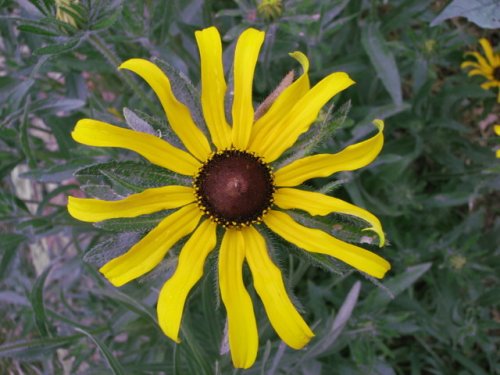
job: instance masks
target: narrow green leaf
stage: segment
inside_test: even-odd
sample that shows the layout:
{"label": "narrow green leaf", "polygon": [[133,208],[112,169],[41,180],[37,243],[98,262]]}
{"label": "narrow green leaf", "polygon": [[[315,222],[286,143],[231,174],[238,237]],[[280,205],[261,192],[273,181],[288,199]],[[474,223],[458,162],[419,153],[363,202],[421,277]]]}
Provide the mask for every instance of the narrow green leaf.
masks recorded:
{"label": "narrow green leaf", "polygon": [[400,75],[394,56],[388,47],[386,42],[379,28],[379,23],[367,22],[362,28],[361,42],[382,83],[391,97],[396,106],[400,106],[403,102]]}
{"label": "narrow green leaf", "polygon": [[[392,292],[394,297],[396,297],[410,287],[432,267],[432,263],[423,263],[407,268],[407,270],[400,274],[387,280],[383,285]],[[367,297],[366,302],[367,306],[372,310],[380,310],[386,307],[392,299],[383,289],[379,289],[374,291]]]}
{"label": "narrow green leaf", "polygon": [[2,245],[0,248],[1,259],[0,264],[0,280],[2,280],[6,274],[6,272],[9,268],[9,266],[15,255],[19,246],[20,246],[22,242],[26,240],[25,236],[18,234],[7,233],[0,235],[0,242]]}
{"label": "narrow green leaf", "polygon": [[[108,193],[113,192],[119,196],[123,196],[138,192],[148,188],[170,185],[184,185],[189,184],[188,180],[181,176],[171,172],[165,169],[152,164],[132,161],[112,162],[97,164],[81,169],[75,173],[75,176],[83,186],[94,186],[109,187]],[[103,196],[102,199],[107,199]]]}
{"label": "narrow green leaf", "polygon": [[115,11],[110,14],[104,14],[102,18],[94,24],[91,27],[92,30],[100,30],[105,29],[110,27],[116,22],[122,11],[122,7],[118,5],[118,7]]}
{"label": "narrow green leaf", "polygon": [[162,211],[151,214],[130,218],[125,218],[111,219],[96,223],[94,225],[99,228],[107,231],[114,232],[144,232],[148,231],[152,229],[164,218],[171,212],[171,209],[166,211]]}
{"label": "narrow green leaf", "polygon": [[112,300],[124,306],[127,310],[132,311],[138,315],[148,320],[157,327],[156,315],[151,307],[145,305],[140,301],[137,300],[115,288],[111,289],[107,289],[97,290],[96,294],[103,296]]}
{"label": "narrow green leaf", "polygon": [[26,158],[27,158],[28,164],[30,168],[36,168],[36,160],[33,153],[32,147],[30,143],[29,125],[28,114],[29,114],[30,102],[29,97],[26,101],[23,112],[22,119],[21,117],[20,136],[19,134],[21,147]]}
{"label": "narrow green leaf", "polygon": [[45,168],[39,168],[24,173],[20,176],[26,178],[35,180],[39,182],[61,182],[72,178],[76,170],[78,170],[85,166],[87,166],[93,162],[89,159],[81,158],[77,160],[67,160],[63,163],[49,166]]}
{"label": "narrow green leaf", "polygon": [[120,375],[125,374],[125,372],[122,366],[119,362],[113,355],[107,346],[99,339],[91,333],[83,329],[79,328],[75,328],[75,330],[84,334],[95,343],[98,348],[105,359],[108,365],[111,370],[112,374],[116,375]]}
{"label": "narrow green leaf", "polygon": [[37,49],[33,51],[33,54],[38,56],[43,55],[51,55],[60,54],[72,50],[79,44],[79,40],[74,40],[74,39],[68,41],[64,43],[48,45]]}
{"label": "narrow green leaf", "polygon": [[315,358],[327,352],[332,346],[340,335],[351,316],[358,299],[359,293],[361,289],[361,284],[358,280],[350,290],[332,323],[330,328],[322,338],[314,342],[309,349],[306,354],[302,357],[301,362],[305,362],[309,359]]}
{"label": "narrow green leaf", "polygon": [[99,240],[87,251],[83,257],[84,261],[100,268],[109,261],[117,256],[121,255],[139,241],[141,235],[137,233],[121,233],[119,234],[110,236],[105,239]]}
{"label": "narrow green leaf", "polygon": [[42,35],[51,36],[55,36],[59,35],[57,33],[53,31],[40,26],[37,26],[28,24],[24,24],[19,26],[18,29],[25,32]]}
{"label": "narrow green leaf", "polygon": [[123,115],[126,121],[128,126],[135,131],[142,132],[157,136],[158,134],[152,126],[144,119],[140,117],[140,116],[130,109],[125,107],[123,110]]}
{"label": "narrow green leaf", "polygon": [[[194,334],[190,328],[196,325],[187,323],[181,326],[181,332],[184,339],[184,342],[188,350],[189,357],[193,362],[194,368],[196,368],[196,373],[202,375],[208,375],[212,374],[211,366],[210,365],[205,357],[205,353],[202,348],[199,344],[195,339]],[[187,320],[185,316],[183,320]]]}
{"label": "narrow green leaf", "polygon": [[[49,193],[44,195],[39,203],[36,211],[36,215],[44,216],[44,211],[47,206],[51,205],[51,200],[61,194],[63,194],[69,190],[77,190],[79,186],[71,184],[66,185],[61,185],[53,190]],[[66,212],[66,205],[61,205],[56,208],[65,212]]]}
{"label": "narrow green leaf", "polygon": [[50,265],[36,280],[33,286],[32,290],[30,294],[30,301],[34,312],[35,322],[40,333],[44,337],[49,336],[50,331],[44,304],[44,288],[45,282],[49,273],[51,269]]}
{"label": "narrow green leaf", "polygon": [[79,340],[82,336],[79,334],[75,335],[58,337],[50,338],[50,337],[38,339],[26,340],[22,340],[14,342],[8,342],[0,345],[0,358],[4,357],[15,358],[34,358],[51,353],[56,349],[73,343]]}
{"label": "narrow green leaf", "polygon": [[454,359],[458,362],[465,368],[469,370],[471,374],[478,375],[488,375],[489,372],[488,372],[477,363],[476,364],[474,358],[467,358],[467,356],[462,353],[458,352],[459,351],[450,350],[449,352]]}

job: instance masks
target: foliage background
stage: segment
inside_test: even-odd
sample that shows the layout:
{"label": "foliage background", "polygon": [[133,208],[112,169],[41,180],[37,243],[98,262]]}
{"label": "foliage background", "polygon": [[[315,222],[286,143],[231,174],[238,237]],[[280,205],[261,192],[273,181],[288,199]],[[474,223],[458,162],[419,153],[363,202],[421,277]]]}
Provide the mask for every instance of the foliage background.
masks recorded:
{"label": "foliage background", "polygon": [[[499,228],[498,209],[499,163],[493,152],[497,141],[491,127],[500,121],[496,93],[479,89],[480,78],[468,78],[459,67],[467,50],[476,50],[478,37],[486,37],[495,45],[500,39],[498,31],[480,28],[483,15],[469,22],[461,17],[435,21],[447,3],[440,1],[418,0],[379,1],[343,0],[284,0],[282,14],[266,20],[253,1],[192,0],[150,1],[83,1],[68,9],[76,21],[74,27],[55,18],[55,4],[50,0],[1,1],[0,71],[0,295],[0,373],[13,374],[205,374],[499,374]],[[226,66],[230,66],[234,41],[243,28],[251,26],[268,31],[256,74],[255,99],[260,102],[295,64],[287,53],[299,49],[310,57],[312,82],[335,70],[347,71],[358,83],[341,96],[339,103],[352,102],[348,120],[336,123],[334,136],[321,146],[331,152],[368,135],[373,117],[386,119],[386,146],[376,162],[359,172],[336,176],[344,184],[334,193],[374,212],[382,221],[390,244],[379,252],[393,264],[393,270],[379,287],[354,272],[330,273],[295,255],[281,257],[282,265],[308,322],[314,324],[317,337],[306,350],[296,352],[283,346],[271,330],[261,306],[256,305],[262,342],[257,363],[249,371],[233,370],[228,355],[220,355],[225,316],[214,291],[213,261],[207,267],[207,276],[192,295],[183,323],[183,344],[176,346],[162,335],[156,323],[154,307],[158,290],[176,259],[172,256],[152,275],[119,290],[112,288],[84,258],[93,245],[106,243],[113,228],[95,228],[71,219],[65,209],[66,195],[78,193],[74,171],[99,161],[123,158],[124,152],[79,147],[69,135],[78,118],[88,117],[117,122],[124,106],[162,117],[159,106],[143,83],[115,69],[120,62],[132,57],[160,58],[180,70],[196,84],[200,78],[194,31],[215,24],[224,36]],[[476,2],[487,8],[495,12],[494,2]]]}

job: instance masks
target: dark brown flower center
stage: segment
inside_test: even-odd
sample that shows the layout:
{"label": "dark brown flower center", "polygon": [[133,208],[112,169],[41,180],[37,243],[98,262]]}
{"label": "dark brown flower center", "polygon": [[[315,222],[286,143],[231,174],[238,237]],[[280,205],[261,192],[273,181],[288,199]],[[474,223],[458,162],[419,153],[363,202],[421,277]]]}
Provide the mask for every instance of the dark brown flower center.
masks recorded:
{"label": "dark brown flower center", "polygon": [[493,76],[496,81],[500,81],[500,66],[496,66],[498,67],[494,68],[493,72]]}
{"label": "dark brown flower center", "polygon": [[261,221],[264,214],[268,211],[272,204],[274,190],[273,177],[270,167],[260,158],[248,152],[232,149],[217,152],[210,157],[208,161],[203,164],[194,180],[194,187],[200,209],[213,220],[225,227],[243,227]]}

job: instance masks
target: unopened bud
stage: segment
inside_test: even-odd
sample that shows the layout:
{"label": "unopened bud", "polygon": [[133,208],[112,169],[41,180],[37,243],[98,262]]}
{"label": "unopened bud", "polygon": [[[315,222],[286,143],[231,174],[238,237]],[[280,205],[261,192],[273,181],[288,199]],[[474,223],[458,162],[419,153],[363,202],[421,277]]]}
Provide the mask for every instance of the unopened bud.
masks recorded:
{"label": "unopened bud", "polygon": [[267,21],[271,21],[275,19],[280,17],[283,11],[283,5],[281,0],[261,0],[258,5],[257,10],[259,16]]}
{"label": "unopened bud", "polygon": [[75,4],[79,2],[78,0],[55,0],[56,10],[56,19],[76,27],[76,23],[74,18],[72,14],[67,11],[71,4]]}

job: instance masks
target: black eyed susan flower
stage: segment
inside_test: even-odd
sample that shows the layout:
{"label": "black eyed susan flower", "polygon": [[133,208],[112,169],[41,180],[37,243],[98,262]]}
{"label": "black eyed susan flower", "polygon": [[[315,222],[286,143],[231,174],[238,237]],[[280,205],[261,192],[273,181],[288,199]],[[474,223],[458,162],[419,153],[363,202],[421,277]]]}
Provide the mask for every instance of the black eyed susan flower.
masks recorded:
{"label": "black eyed susan flower", "polygon": [[[481,38],[479,42],[483,48],[485,56],[483,56],[477,52],[469,52],[466,54],[474,56],[477,62],[470,61],[466,61],[461,64],[461,68],[472,68],[468,73],[469,76],[479,75],[484,77],[487,81],[480,85],[485,90],[496,87],[500,89],[500,54],[494,52],[490,43],[486,38]],[[497,102],[500,102],[500,92],[499,90]]]}
{"label": "black eyed susan flower", "polygon": [[119,67],[138,74],[152,87],[162,105],[171,127],[185,147],[185,151],[153,135],[126,129],[91,119],[79,120],[72,134],[74,140],[89,146],[125,148],[134,151],[152,163],[193,179],[191,186],[168,186],[151,188],[117,201],[106,201],[90,198],[69,197],[68,210],[72,216],[83,221],[94,222],[115,218],[134,217],[166,209],[176,209],[123,255],[113,259],[99,270],[114,286],[121,286],[147,273],[160,263],[172,246],[185,236],[190,237],[181,249],[176,270],[160,291],[157,308],[159,325],[166,335],[177,342],[185,301],[191,289],[202,276],[205,259],[217,246],[216,229],[220,226],[224,231],[218,255],[218,275],[221,297],[227,312],[229,344],[234,367],[247,368],[254,363],[258,349],[258,334],[252,301],[243,281],[242,270],[245,261],[249,266],[256,291],[262,301],[271,324],[281,339],[292,348],[301,349],[315,336],[294,306],[287,294],[281,273],[268,254],[266,241],[259,228],[264,225],[287,241],[307,251],[332,256],[365,273],[381,279],[390,268],[390,264],[378,255],[349,243],[344,242],[321,230],[299,224],[286,211],[290,209],[302,210],[312,215],[326,215],[332,213],[351,215],[366,221],[379,238],[380,247],[384,244],[384,234],[379,220],[366,210],[336,198],[297,187],[311,178],[331,176],[335,172],[356,170],[372,162],[383,146],[383,121],[376,120],[377,133],[369,139],[350,146],[335,154],[320,154],[304,157],[275,170],[271,166],[313,124],[321,108],[334,96],[354,83],[345,72],[332,73],[311,88],[307,72],[310,63],[300,51],[290,54],[301,63],[304,72],[299,78],[283,90],[266,112],[255,121],[252,99],[252,81],[264,33],[250,28],[242,33],[237,42],[234,59],[234,94],[231,111],[231,124],[227,121],[224,105],[227,88],[223,70],[221,38],[217,30],[213,27],[195,33],[201,59],[201,101],[203,114],[210,136],[210,141],[192,119],[189,109],[174,96],[168,77],[154,63],[141,59],[130,59]]}

